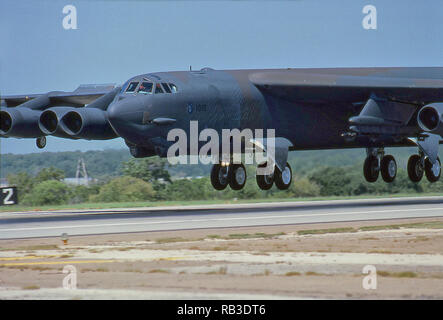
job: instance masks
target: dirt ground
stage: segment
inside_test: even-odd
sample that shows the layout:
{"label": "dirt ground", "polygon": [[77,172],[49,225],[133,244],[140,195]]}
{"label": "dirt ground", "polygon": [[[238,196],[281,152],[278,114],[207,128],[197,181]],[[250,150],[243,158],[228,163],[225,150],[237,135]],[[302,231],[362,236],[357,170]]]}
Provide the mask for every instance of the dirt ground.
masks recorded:
{"label": "dirt ground", "polygon": [[[67,245],[59,238],[43,238],[23,240],[0,240],[0,299],[275,299],[325,298],[332,299],[443,299],[443,218],[403,220],[260,227],[157,232],[70,237]],[[63,283],[73,286],[73,282],[66,281],[76,278],[76,289],[63,289]],[[377,274],[364,272],[366,266],[374,266]],[[363,284],[368,282],[371,277],[372,289],[365,289]]]}

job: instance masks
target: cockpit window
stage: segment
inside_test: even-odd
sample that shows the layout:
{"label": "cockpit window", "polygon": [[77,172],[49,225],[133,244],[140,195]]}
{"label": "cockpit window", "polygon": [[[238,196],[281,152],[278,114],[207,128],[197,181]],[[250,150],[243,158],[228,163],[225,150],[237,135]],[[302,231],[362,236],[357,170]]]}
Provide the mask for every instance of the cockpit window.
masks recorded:
{"label": "cockpit window", "polygon": [[171,91],[167,83],[162,83],[162,85],[164,89],[167,93],[171,93]]}
{"label": "cockpit window", "polygon": [[124,92],[126,88],[129,83],[129,80],[125,82],[121,87],[120,94]]}
{"label": "cockpit window", "polygon": [[161,83],[157,83],[156,86],[155,91],[156,95],[158,93],[164,93],[164,92],[160,84]]}
{"label": "cockpit window", "polygon": [[142,82],[140,86],[139,87],[138,91],[139,93],[148,94],[152,94],[153,88],[153,83],[151,82]]}
{"label": "cockpit window", "polygon": [[128,93],[134,92],[135,91],[137,87],[139,82],[130,82],[130,83],[126,91]]}
{"label": "cockpit window", "polygon": [[175,84],[171,83],[169,83],[169,87],[170,87],[172,93],[176,93],[178,90]]}

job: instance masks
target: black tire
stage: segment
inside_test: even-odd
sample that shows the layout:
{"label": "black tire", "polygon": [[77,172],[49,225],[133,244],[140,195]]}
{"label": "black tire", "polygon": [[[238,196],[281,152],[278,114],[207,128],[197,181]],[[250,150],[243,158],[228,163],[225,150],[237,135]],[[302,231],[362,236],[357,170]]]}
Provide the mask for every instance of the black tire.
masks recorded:
{"label": "black tire", "polygon": [[[438,166],[434,167],[428,157],[425,160],[425,173],[427,178],[429,182],[434,183],[438,181],[441,175],[441,163],[439,157],[437,157],[437,165]],[[438,172],[436,172],[432,169],[434,169]]]}
{"label": "black tire", "polygon": [[275,174],[274,179],[275,184],[279,190],[286,190],[288,189],[292,182],[292,170],[289,164],[290,163],[286,163],[286,167],[282,173],[276,166],[275,170]]}
{"label": "black tire", "polygon": [[[261,190],[267,190],[271,189],[274,182],[274,175],[260,175],[256,174],[256,180],[257,184]],[[258,165],[259,168],[263,168],[267,166],[267,162],[261,163],[263,164]]]}
{"label": "black tire", "polygon": [[376,182],[379,176],[378,159],[378,158],[374,156],[370,156],[365,159],[363,171],[366,181],[371,183]]}
{"label": "black tire", "polygon": [[39,149],[43,149],[46,145],[46,137],[44,136],[40,137],[39,136],[36,140],[36,145]]}
{"label": "black tire", "polygon": [[224,166],[223,167],[219,164],[214,164],[211,170],[211,183],[214,188],[215,189],[220,191],[225,189],[227,186],[229,182],[228,176],[229,172],[229,168]]}
{"label": "black tire", "polygon": [[382,177],[385,182],[390,183],[394,181],[396,177],[397,173],[397,164],[394,157],[390,155],[387,155],[382,158],[380,166],[380,169]]}
{"label": "black tire", "polygon": [[421,157],[418,155],[413,155],[409,158],[407,167],[408,169],[408,173],[409,179],[413,182],[417,183],[420,182],[423,177],[424,171],[421,165]]}
{"label": "black tire", "polygon": [[232,164],[229,169],[228,174],[228,179],[231,189],[236,190],[241,190],[244,186],[246,182],[247,177],[246,172],[246,170],[243,164]]}

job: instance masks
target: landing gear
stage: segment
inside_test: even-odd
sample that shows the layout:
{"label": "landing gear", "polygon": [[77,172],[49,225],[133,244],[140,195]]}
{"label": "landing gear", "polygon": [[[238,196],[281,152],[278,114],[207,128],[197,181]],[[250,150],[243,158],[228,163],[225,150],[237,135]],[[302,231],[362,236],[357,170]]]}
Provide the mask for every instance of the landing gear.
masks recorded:
{"label": "landing gear", "polygon": [[[257,184],[261,190],[269,190],[275,182],[275,184],[279,190],[287,190],[292,182],[292,170],[289,164],[287,162],[283,172],[275,165],[272,173],[261,175],[257,173],[256,178]],[[268,165],[266,161],[258,166],[258,168],[264,168]]]}
{"label": "landing gear", "polygon": [[438,181],[440,177],[441,173],[441,163],[439,158],[437,157],[436,163],[432,164],[428,157],[425,160],[425,173],[427,178],[429,182],[433,183]]}
{"label": "landing gear", "polygon": [[220,190],[220,191],[225,189],[229,183],[228,175],[229,171],[229,165],[214,164],[211,171],[211,183],[215,190]]}
{"label": "landing gear", "polygon": [[391,155],[384,155],[384,149],[375,149],[371,148],[367,151],[368,155],[365,161],[363,169],[365,180],[371,183],[376,182],[381,172],[382,177],[385,182],[390,183],[394,181],[396,177],[397,173],[397,164],[395,158]]}
{"label": "landing gear", "polygon": [[422,161],[422,157],[419,155],[415,154],[410,157],[408,161],[408,167],[407,165],[409,179],[413,182],[417,183],[420,182],[423,177],[424,171],[424,169]]}
{"label": "landing gear", "polygon": [[380,165],[380,169],[382,177],[385,182],[390,183],[394,181],[396,177],[397,173],[397,164],[394,157],[390,155],[387,155],[382,158]]}
{"label": "landing gear", "polygon": [[241,190],[244,186],[246,182],[247,175],[246,174],[246,170],[243,164],[234,164],[222,163],[213,165],[211,172],[211,183],[215,190],[224,190],[228,185],[234,190]]}
{"label": "landing gear", "polygon": [[424,173],[429,182],[433,183],[438,181],[441,175],[441,163],[439,158],[437,157],[436,161],[433,165],[430,160],[430,159],[421,153],[420,155],[415,154],[410,157],[408,163],[408,175],[411,181],[416,183],[422,181]]}
{"label": "landing gear", "polygon": [[275,184],[279,190],[287,190],[289,187],[292,181],[292,170],[289,164],[287,162],[286,165],[283,171],[281,171],[276,167],[275,180]]}
{"label": "landing gear", "polygon": [[36,140],[36,144],[39,149],[43,149],[46,145],[46,137],[44,136],[40,137],[39,136]]}
{"label": "landing gear", "polygon": [[419,154],[413,155],[410,158],[408,164],[408,173],[410,180],[414,182],[418,182],[422,179],[424,172],[429,182],[433,183],[439,180],[441,173],[441,164],[440,160],[438,156],[438,152],[441,136],[437,134],[432,134],[428,132],[417,137],[416,142],[419,150]]}
{"label": "landing gear", "polygon": [[246,175],[246,170],[243,164],[233,164],[229,166],[228,173],[228,179],[231,189],[236,190],[241,190],[244,186],[245,185],[247,176]]}
{"label": "landing gear", "polygon": [[363,170],[366,181],[372,183],[377,181],[379,174],[379,162],[377,157],[371,155],[367,157],[364,163],[364,165]]}
{"label": "landing gear", "polygon": [[[257,171],[256,178],[256,180],[257,184],[261,190],[267,190],[271,189],[274,182],[274,169],[271,174],[259,175]],[[258,165],[258,168],[262,168],[264,171],[265,169],[267,165],[267,161],[263,163]]]}

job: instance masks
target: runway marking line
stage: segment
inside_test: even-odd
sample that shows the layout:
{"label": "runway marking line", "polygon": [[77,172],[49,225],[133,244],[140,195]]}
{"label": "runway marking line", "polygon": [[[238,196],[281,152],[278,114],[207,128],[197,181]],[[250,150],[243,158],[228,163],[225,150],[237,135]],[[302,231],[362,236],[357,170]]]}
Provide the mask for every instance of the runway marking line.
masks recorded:
{"label": "runway marking line", "polygon": [[186,257],[167,257],[165,258],[161,258],[155,260],[162,261],[172,261],[186,259]]}
{"label": "runway marking line", "polygon": [[177,220],[157,221],[137,222],[115,223],[104,224],[82,225],[62,226],[40,227],[20,228],[4,229],[0,229],[0,232],[22,231],[31,230],[40,230],[61,229],[72,228],[105,227],[137,225],[145,225],[147,224],[152,225],[157,224],[180,223],[201,222],[224,221],[262,219],[292,218],[307,217],[331,216],[344,215],[371,214],[382,213],[408,212],[409,211],[423,211],[442,210],[443,214],[443,207],[434,207],[432,208],[417,208],[384,210],[362,211],[358,211],[335,213],[326,213],[304,214],[295,214],[297,213],[282,215],[254,216],[250,217],[211,218],[201,219]]}

